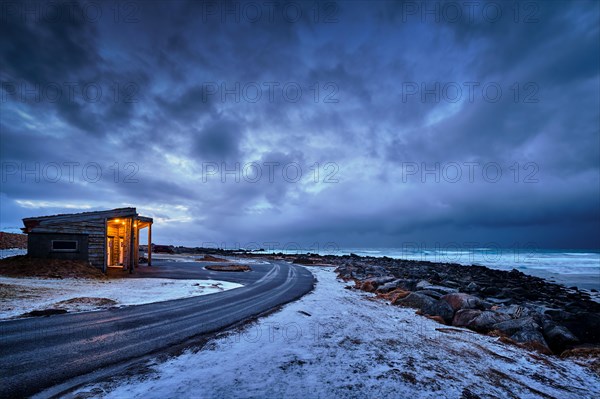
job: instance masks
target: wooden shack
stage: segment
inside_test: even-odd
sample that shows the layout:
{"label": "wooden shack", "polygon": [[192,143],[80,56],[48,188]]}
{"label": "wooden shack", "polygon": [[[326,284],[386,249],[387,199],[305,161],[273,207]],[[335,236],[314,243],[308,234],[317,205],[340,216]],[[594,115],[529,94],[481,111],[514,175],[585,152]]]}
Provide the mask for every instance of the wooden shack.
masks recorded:
{"label": "wooden shack", "polygon": [[[28,256],[41,258],[76,259],[88,261],[91,265],[106,272],[108,267],[118,267],[132,271],[138,266],[139,258],[139,237],[141,229],[148,228],[148,247],[151,248],[152,227],[153,219],[138,215],[136,208],[120,208],[110,210],[25,218],[23,231],[28,235]],[[151,266],[151,251],[148,251],[148,265]]]}

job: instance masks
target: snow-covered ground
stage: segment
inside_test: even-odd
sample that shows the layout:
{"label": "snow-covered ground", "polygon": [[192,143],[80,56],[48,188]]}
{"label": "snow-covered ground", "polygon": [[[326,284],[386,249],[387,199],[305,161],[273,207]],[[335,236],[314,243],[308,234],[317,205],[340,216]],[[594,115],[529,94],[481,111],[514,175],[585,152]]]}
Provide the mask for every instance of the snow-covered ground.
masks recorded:
{"label": "snow-covered ground", "polygon": [[1,259],[18,255],[23,255],[27,254],[27,249],[12,248],[10,249],[0,249],[0,259]]}
{"label": "snow-covered ground", "polygon": [[94,397],[123,398],[221,398],[225,397],[290,398],[477,398],[600,398],[600,378],[587,369],[571,361],[546,356],[501,343],[496,338],[480,335],[463,329],[448,327],[414,314],[414,310],[395,307],[373,299],[373,295],[343,288],[345,284],[337,280],[332,269],[311,267],[319,282],[314,292],[241,330],[218,337],[198,351],[190,350],[165,362],[155,360],[148,363],[149,371],[139,375],[81,387],[77,392]]}
{"label": "snow-covered ground", "polygon": [[96,280],[72,279],[13,278],[0,276],[0,319],[5,319],[17,316],[35,310],[42,310],[50,308],[66,309],[70,312],[97,310],[113,306],[133,305],[156,302],[209,294],[240,287],[240,284],[213,280],[178,280],[151,278]]}

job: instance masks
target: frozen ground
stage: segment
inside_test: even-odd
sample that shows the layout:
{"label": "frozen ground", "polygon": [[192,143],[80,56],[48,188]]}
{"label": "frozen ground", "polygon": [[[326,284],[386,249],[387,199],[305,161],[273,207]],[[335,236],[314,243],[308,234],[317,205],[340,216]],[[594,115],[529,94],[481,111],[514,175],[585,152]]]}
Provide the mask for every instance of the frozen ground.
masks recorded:
{"label": "frozen ground", "polygon": [[600,378],[587,369],[571,361],[541,355],[498,342],[496,338],[479,335],[463,329],[446,327],[414,314],[414,310],[399,308],[372,299],[372,294],[344,289],[344,283],[337,281],[332,269],[312,267],[318,281],[314,292],[241,330],[221,336],[209,342],[202,350],[186,352],[165,362],[156,360],[148,363],[142,374],[86,386],[78,390],[81,397],[134,398],[217,398],[227,397],[346,398],[562,398],[600,398]]}
{"label": "frozen ground", "polygon": [[134,305],[209,294],[235,288],[241,287],[241,284],[211,280],[179,280],[148,278],[99,280],[67,279],[17,278],[0,277],[0,319],[12,318],[34,310],[55,309],[64,309],[70,312],[97,310],[113,306]]}
{"label": "frozen ground", "polygon": [[23,255],[27,254],[27,250],[26,249],[12,248],[10,249],[0,249],[0,259],[13,256],[19,255]]}

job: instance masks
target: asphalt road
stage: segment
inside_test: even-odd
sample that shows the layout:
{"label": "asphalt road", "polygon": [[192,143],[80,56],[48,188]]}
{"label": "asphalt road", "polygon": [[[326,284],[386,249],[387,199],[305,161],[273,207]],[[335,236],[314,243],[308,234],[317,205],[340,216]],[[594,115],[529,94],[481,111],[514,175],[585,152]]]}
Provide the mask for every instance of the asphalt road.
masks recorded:
{"label": "asphalt road", "polygon": [[244,287],[209,295],[103,311],[72,314],[65,314],[0,322],[0,397],[17,397],[28,396],[72,378],[158,351],[183,342],[195,336],[216,331],[300,297],[312,289],[314,281],[312,274],[305,268],[284,262],[275,262],[251,265],[252,272],[213,272],[202,269],[202,264],[167,261],[154,261],[155,266],[142,268],[134,277],[206,278],[242,283]]}

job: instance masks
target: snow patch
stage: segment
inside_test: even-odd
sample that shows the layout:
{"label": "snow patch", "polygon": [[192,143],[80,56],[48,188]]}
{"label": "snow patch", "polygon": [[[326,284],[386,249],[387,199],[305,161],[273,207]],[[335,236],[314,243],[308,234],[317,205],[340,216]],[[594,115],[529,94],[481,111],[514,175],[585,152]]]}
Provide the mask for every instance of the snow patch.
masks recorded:
{"label": "snow patch", "polygon": [[[210,294],[240,287],[240,284],[214,280],[180,280],[156,278],[131,278],[103,280],[62,279],[17,278],[0,277],[0,319],[12,318],[31,311],[52,308],[66,309],[70,312],[84,311],[104,309],[115,304],[100,299],[107,299],[115,302],[117,306],[134,305],[157,302]],[[72,300],[79,297],[81,300]]]}
{"label": "snow patch", "polygon": [[27,249],[12,248],[10,249],[0,249],[0,259],[20,255],[26,255],[27,253]]}

